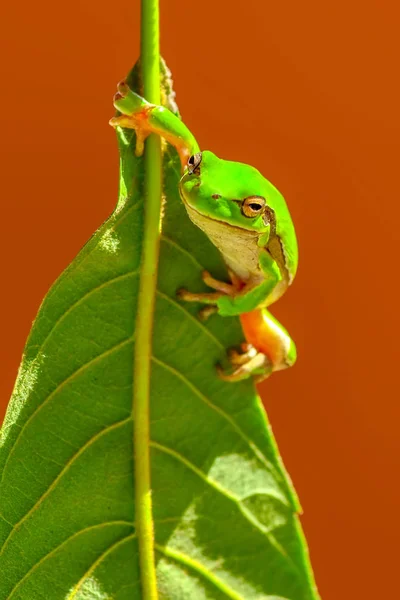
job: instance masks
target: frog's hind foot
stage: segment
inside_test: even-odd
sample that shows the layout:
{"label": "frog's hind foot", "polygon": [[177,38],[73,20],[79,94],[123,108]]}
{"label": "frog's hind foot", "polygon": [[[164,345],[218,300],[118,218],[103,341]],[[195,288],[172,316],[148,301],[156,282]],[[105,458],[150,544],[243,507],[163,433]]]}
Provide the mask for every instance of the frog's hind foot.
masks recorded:
{"label": "frog's hind foot", "polygon": [[141,156],[143,152],[144,142],[149,134],[154,133],[160,136],[175,147],[179,155],[183,172],[190,156],[199,151],[198,145],[192,134],[176,115],[164,107],[155,105],[150,103],[130,89],[126,82],[122,81],[118,85],[113,101],[114,107],[121,113],[110,120],[110,126],[134,129],[136,133],[136,155]]}
{"label": "frog's hind foot", "polygon": [[134,129],[136,134],[136,156],[140,156],[143,154],[144,142],[151,131],[151,127],[149,124],[150,113],[153,108],[153,106],[131,90],[128,86],[125,81],[121,81],[116,88],[118,90],[113,99],[114,105],[121,113],[121,114],[110,119],[109,124],[114,128],[118,127]]}
{"label": "frog's hind foot", "polygon": [[251,344],[247,343],[242,343],[240,346],[240,352],[233,348],[229,349],[227,352],[229,360],[232,366],[239,366],[244,364],[253,358],[257,355],[257,351],[255,347]]}
{"label": "frog's hind foot", "polygon": [[272,373],[272,364],[266,355],[257,351],[255,347],[250,344],[243,343],[241,347],[242,352],[232,349],[228,351],[228,357],[233,369],[232,373],[227,371],[217,364],[217,370],[219,377],[225,381],[233,382],[240,381],[252,376],[257,384],[267,378]]}

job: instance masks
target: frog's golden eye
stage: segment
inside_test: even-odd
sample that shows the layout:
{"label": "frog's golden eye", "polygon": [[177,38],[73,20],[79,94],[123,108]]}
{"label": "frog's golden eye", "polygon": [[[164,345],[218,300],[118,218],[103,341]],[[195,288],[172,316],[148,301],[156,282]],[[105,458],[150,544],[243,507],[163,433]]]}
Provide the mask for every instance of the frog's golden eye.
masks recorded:
{"label": "frog's golden eye", "polygon": [[266,202],[265,198],[258,196],[251,196],[244,199],[242,205],[241,209],[244,216],[249,217],[255,217],[261,214],[265,208]]}
{"label": "frog's golden eye", "polygon": [[199,167],[202,160],[202,154],[203,153],[199,152],[189,157],[187,164],[188,164],[188,170],[189,174],[197,174],[201,173]]}

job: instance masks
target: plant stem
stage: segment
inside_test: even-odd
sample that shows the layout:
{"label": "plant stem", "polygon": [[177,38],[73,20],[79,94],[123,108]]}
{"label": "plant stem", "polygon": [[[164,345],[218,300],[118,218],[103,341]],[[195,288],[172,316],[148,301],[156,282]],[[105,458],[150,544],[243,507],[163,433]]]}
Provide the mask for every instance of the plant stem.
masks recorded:
{"label": "plant stem", "polygon": [[[135,459],[135,495],[136,519],[143,600],[156,600],[158,596],[156,577],[154,551],[154,532],[152,512],[150,448],[150,385],[153,319],[157,277],[161,211],[161,172],[162,164],[161,141],[157,135],[150,135],[146,142],[144,159],[145,169],[144,189],[145,193],[145,219],[140,283],[139,288],[134,365],[133,398],[133,440]],[[141,62],[144,96],[151,103],[160,104],[159,39],[159,15],[158,0],[141,0]]]}

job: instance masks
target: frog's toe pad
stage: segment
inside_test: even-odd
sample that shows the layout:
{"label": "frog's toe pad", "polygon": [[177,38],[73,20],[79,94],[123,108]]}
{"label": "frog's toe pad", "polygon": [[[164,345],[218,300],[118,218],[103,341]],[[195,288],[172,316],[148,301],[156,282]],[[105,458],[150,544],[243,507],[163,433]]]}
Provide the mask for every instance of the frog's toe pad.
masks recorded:
{"label": "frog's toe pad", "polygon": [[254,347],[249,344],[247,344],[246,352],[240,353],[235,350],[231,350],[228,352],[229,360],[234,368],[232,372],[225,371],[219,364],[217,367],[218,376],[225,381],[235,382],[236,381],[240,381],[249,377],[254,376],[255,381],[259,382],[268,377],[272,371],[272,366],[270,361],[266,355],[257,351]]}
{"label": "frog's toe pad", "polygon": [[234,366],[244,365],[257,355],[258,351],[256,349],[253,345],[247,343],[243,343],[240,348],[241,350],[240,352],[233,348],[228,350],[228,356],[230,363]]}

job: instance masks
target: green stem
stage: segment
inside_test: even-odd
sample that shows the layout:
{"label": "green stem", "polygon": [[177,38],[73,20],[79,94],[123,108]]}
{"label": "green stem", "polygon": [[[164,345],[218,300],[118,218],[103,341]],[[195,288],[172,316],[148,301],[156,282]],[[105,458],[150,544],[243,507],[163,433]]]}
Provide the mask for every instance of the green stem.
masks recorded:
{"label": "green stem", "polygon": [[[133,425],[135,464],[135,495],[136,519],[143,600],[156,600],[158,596],[156,577],[154,551],[154,532],[152,512],[150,448],[150,385],[153,317],[157,280],[161,212],[161,174],[162,164],[161,141],[158,135],[150,135],[146,142],[144,162],[145,166],[145,216],[141,271],[139,290],[134,363],[133,404],[134,427]],[[141,62],[144,96],[148,102],[160,105],[159,11],[158,0],[141,0]]]}

